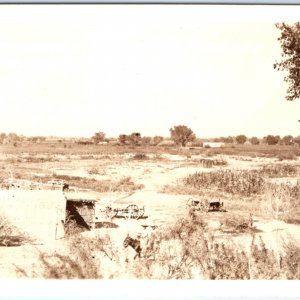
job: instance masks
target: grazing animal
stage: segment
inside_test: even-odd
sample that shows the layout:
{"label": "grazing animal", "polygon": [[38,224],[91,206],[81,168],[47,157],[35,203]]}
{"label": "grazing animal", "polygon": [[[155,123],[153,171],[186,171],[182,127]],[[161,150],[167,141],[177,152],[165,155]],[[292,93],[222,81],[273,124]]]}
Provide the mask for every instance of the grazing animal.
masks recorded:
{"label": "grazing animal", "polygon": [[210,202],[209,205],[209,210],[212,211],[218,211],[222,208],[220,207],[223,207],[223,202],[217,201],[213,202]]}
{"label": "grazing animal", "polygon": [[129,245],[130,246],[136,251],[136,256],[135,254],[134,259],[138,258],[137,257],[141,258],[141,250],[142,252],[141,244],[139,240],[131,238],[129,235],[124,239],[123,244],[123,245],[126,249]]}

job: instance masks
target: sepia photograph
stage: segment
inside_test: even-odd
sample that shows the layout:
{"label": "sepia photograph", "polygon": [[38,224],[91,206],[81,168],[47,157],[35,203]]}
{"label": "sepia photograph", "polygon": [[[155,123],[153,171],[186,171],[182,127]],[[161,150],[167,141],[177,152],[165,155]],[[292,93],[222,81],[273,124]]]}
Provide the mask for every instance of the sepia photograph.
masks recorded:
{"label": "sepia photograph", "polygon": [[181,281],[198,282],[266,280],[300,280],[300,7],[279,5],[254,6],[211,5],[1,5],[0,16],[0,279],[87,280],[109,281],[112,291],[117,280],[173,281],[171,290],[175,293]]}

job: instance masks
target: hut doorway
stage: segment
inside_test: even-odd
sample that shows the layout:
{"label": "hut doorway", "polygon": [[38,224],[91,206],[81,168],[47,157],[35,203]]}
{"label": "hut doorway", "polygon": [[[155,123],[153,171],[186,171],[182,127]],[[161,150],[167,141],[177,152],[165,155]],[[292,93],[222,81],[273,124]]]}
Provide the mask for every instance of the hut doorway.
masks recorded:
{"label": "hut doorway", "polygon": [[66,211],[67,209],[68,219],[71,221],[75,221],[76,225],[86,230],[90,230],[90,229],[94,228],[95,220],[95,205],[94,201],[67,200]]}

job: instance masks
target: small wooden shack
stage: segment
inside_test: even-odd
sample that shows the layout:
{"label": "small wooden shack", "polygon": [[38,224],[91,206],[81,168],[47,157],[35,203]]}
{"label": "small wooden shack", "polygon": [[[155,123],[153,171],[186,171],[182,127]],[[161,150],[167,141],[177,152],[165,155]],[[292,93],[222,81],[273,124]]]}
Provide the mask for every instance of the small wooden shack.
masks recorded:
{"label": "small wooden shack", "polygon": [[95,226],[95,204],[97,200],[97,196],[91,193],[79,192],[65,192],[66,200],[67,202],[66,209],[70,219],[75,220],[78,225],[87,229],[93,229]]}

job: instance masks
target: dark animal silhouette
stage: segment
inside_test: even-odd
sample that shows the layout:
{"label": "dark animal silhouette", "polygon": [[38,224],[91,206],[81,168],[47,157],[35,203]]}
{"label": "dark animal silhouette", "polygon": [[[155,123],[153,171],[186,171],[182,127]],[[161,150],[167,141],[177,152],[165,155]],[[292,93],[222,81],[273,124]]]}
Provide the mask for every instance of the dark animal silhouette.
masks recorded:
{"label": "dark animal silhouette", "polygon": [[210,202],[209,205],[209,211],[219,211],[223,206],[223,202],[217,201],[213,202]]}
{"label": "dark animal silhouette", "polygon": [[129,245],[130,246],[136,251],[136,256],[135,254],[134,258],[135,260],[138,256],[140,259],[141,255],[141,250],[142,252],[141,244],[139,240],[131,238],[129,235],[124,239],[123,244],[123,245],[126,249]]}
{"label": "dark animal silhouette", "polygon": [[69,184],[65,183],[64,182],[62,189],[62,191],[68,191],[69,189]]}

